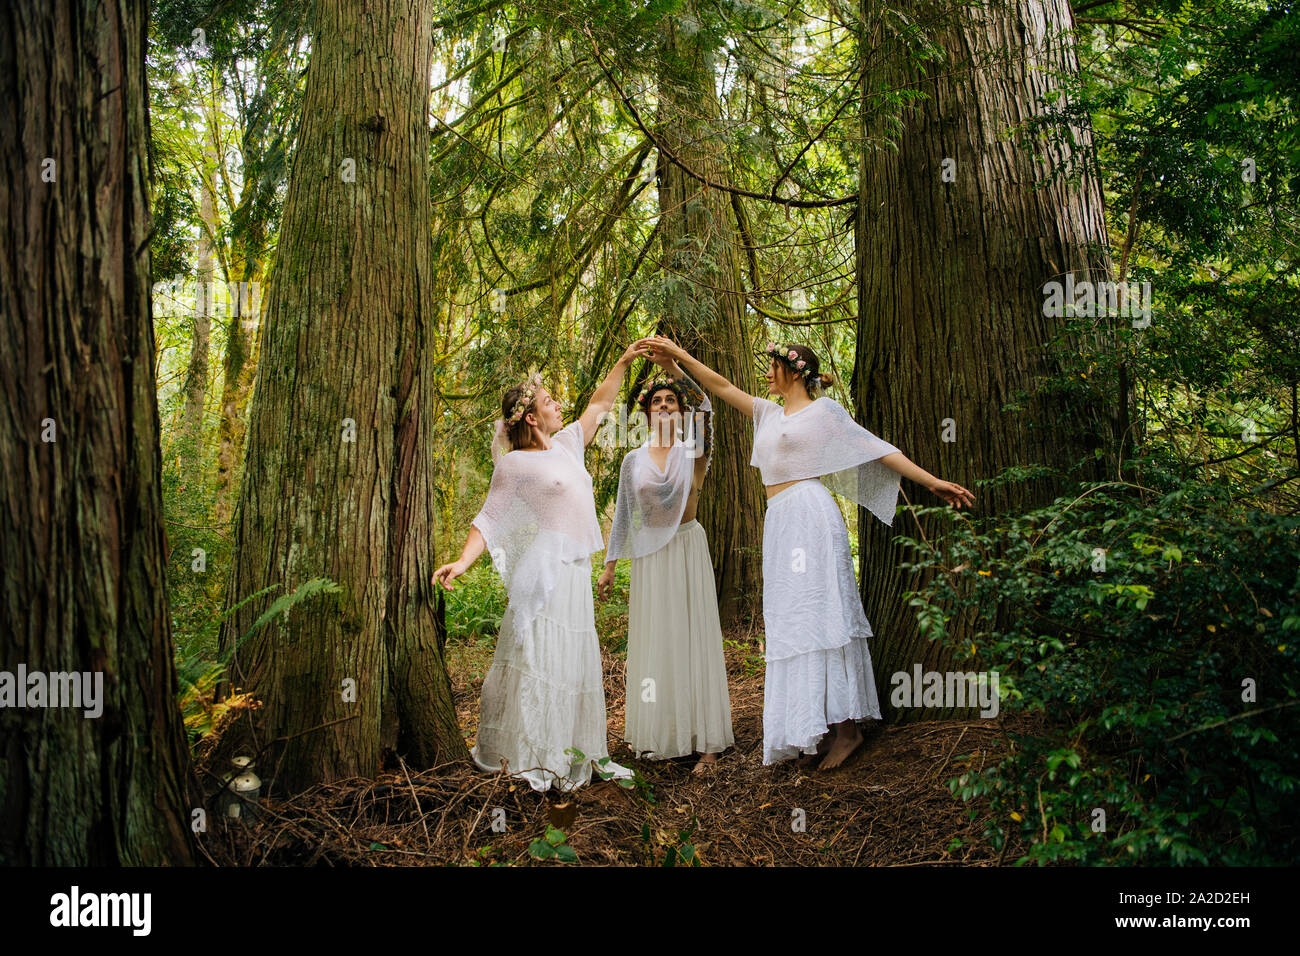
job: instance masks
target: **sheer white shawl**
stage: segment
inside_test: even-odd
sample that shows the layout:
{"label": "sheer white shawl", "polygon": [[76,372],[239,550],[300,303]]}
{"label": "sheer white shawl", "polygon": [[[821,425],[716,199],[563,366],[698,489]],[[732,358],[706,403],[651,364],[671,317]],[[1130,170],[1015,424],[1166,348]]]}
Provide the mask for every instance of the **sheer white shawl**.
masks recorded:
{"label": "sheer white shawl", "polygon": [[751,465],[760,468],[764,485],[773,485],[801,479],[820,478],[828,489],[853,501],[866,509],[887,525],[892,525],[900,488],[899,474],[885,466],[878,459],[901,450],[859,425],[841,405],[827,396],[822,396],[796,412],[786,415],[782,406],[755,395],[753,420],[755,429]]}
{"label": "sheer white shawl", "polygon": [[[697,411],[687,408],[675,427],[674,441],[669,450],[664,470],[660,471],[651,458],[648,449],[658,440],[654,428],[646,443],[625,455],[621,468],[615,509],[605,561],[644,557],[664,547],[677,531],[689,497],[696,463],[701,454],[712,455],[712,407],[707,395],[687,376],[683,381],[702,397]],[[707,423],[708,441],[704,441],[700,431],[701,418]]]}
{"label": "sheer white shawl", "polygon": [[581,423],[577,420],[551,437],[551,447],[543,451],[514,451],[503,454],[496,460],[486,501],[472,523],[482,533],[491,559],[506,584],[508,600],[507,614],[514,614],[518,623],[525,624],[544,607],[553,588],[561,564],[580,560],[603,547],[603,539],[595,511],[592,480],[584,464],[584,443]]}

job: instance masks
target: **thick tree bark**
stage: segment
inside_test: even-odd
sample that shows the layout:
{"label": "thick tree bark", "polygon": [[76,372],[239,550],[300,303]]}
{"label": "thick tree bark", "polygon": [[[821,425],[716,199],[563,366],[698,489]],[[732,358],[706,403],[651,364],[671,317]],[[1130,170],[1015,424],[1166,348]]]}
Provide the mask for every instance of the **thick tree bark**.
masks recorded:
{"label": "thick tree bark", "polygon": [[[891,135],[881,107],[886,90],[916,87],[928,96],[903,111],[897,149],[871,148],[862,156],[858,213],[859,327],[853,384],[857,419],[939,477],[970,487],[1012,465],[1046,464],[1066,470],[1101,444],[1097,413],[1040,386],[1055,370],[1041,352],[1063,327],[1063,319],[1043,316],[1044,284],[1073,272],[1078,280],[1105,280],[1109,273],[1101,191],[1087,167],[1078,181],[1049,175],[1053,165],[1090,158],[1090,129],[1075,129],[1077,146],[1041,141],[1026,151],[1023,134],[1007,135],[1010,128],[1042,112],[1041,96],[1054,105],[1061,95],[1053,71],[1077,71],[1066,0],[998,0],[972,9],[927,3],[908,3],[907,15],[946,50],[951,61],[920,75],[876,28],[876,4],[861,0],[869,68],[862,98],[865,143]],[[887,708],[890,676],[921,662],[925,669],[948,670],[946,654],[920,636],[903,593],[921,583],[898,567],[905,554],[889,542],[898,533],[919,537],[914,518],[902,518],[890,529],[860,511],[860,582],[869,619],[877,636],[871,647],[882,700]],[[1061,489],[1058,481],[1044,479],[977,490],[977,514],[1019,511],[1048,501]],[[906,481],[903,490],[914,503],[938,504],[930,493]],[[944,525],[926,520],[923,531],[932,541]],[[956,618],[948,626],[959,636],[970,631]],[[916,719],[919,709],[893,714],[898,719]],[[946,425],[956,441],[944,441]]]}
{"label": "thick tree bark", "polygon": [[146,3],[16,0],[0,9],[0,144],[6,175],[0,189],[0,380],[5,394],[0,419],[2,582],[0,586],[0,671],[100,673],[102,714],[88,718],[84,707],[0,708],[0,861],[12,865],[187,865],[195,861],[190,824],[191,765],[178,704],[169,611],[151,315],[145,68]]}
{"label": "thick tree bark", "polygon": [[[704,186],[662,154],[657,157],[662,265],[675,281],[673,293],[667,298],[660,328],[692,354],[749,393],[758,391],[754,353],[745,310],[737,233],[728,194]],[[748,419],[724,403],[716,402],[715,446],[709,477],[698,507],[699,522],[706,530],[717,583],[720,616],[724,627],[761,614],[761,541],[763,495],[758,473],[750,464],[752,427]],[[664,147],[711,182],[727,182],[730,178],[722,139],[716,127],[721,112],[716,93],[712,52],[681,30],[676,18],[666,18],[661,45],[661,71],[659,79],[658,132]]]}
{"label": "thick tree bark", "polygon": [[[226,602],[228,608],[269,585],[289,589],[318,576],[338,582],[342,593],[307,600],[253,634],[235,657],[232,680],[264,701],[257,721],[263,744],[279,740],[270,757],[276,785],[291,790],[316,782],[378,772],[385,749],[396,748],[418,767],[468,756],[452,706],[450,684],[435,636],[432,545],[435,513],[433,424],[425,416],[434,403],[433,329],[427,106],[433,45],[431,0],[376,0],[363,8],[343,0],[321,0],[276,263],[270,279],[235,530],[235,556]],[[225,620],[221,634],[223,650],[249,631],[274,594],[250,602]]]}

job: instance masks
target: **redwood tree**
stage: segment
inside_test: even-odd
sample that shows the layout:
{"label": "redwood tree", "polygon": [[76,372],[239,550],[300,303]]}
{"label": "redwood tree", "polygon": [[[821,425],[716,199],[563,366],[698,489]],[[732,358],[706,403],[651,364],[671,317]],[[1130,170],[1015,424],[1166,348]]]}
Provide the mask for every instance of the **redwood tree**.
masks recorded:
{"label": "redwood tree", "polygon": [[275,592],[254,599],[226,617],[220,637],[223,650],[251,632],[234,659],[232,680],[264,702],[257,719],[261,743],[272,743],[276,782],[289,789],[351,775],[374,775],[390,747],[417,766],[468,756],[453,709],[450,684],[435,635],[432,586],[435,498],[433,466],[433,323],[427,109],[433,41],[433,0],[377,0],[363,7],[343,0],[320,0],[315,9],[312,55],[275,264],[270,278],[247,440],[247,455],[235,525],[235,553],[226,602],[228,608],[269,587],[284,591],[321,576],[338,583],[340,592],[309,599],[257,630],[253,627]]}
{"label": "redwood tree", "polygon": [[[932,473],[975,490],[979,514],[1021,510],[1050,500],[1062,487],[1054,478],[977,490],[976,479],[993,477],[1008,466],[1042,464],[1066,470],[1100,444],[1096,412],[1040,385],[1056,371],[1043,348],[1062,331],[1063,319],[1044,316],[1044,284],[1073,272],[1077,281],[1109,278],[1102,195],[1090,166],[1090,129],[1074,128],[1074,144],[1061,137],[1036,137],[1026,149],[1026,130],[1016,128],[1061,100],[1061,77],[1078,70],[1067,0],[997,0],[971,9],[921,1],[904,3],[906,18],[945,54],[925,70],[915,66],[876,3],[861,0],[865,76],[862,107],[864,144],[894,138],[898,148],[866,148],[862,154],[858,213],[859,327],[853,384],[857,418]],[[882,701],[887,703],[890,675],[921,663],[927,669],[946,669],[946,656],[920,636],[903,592],[918,584],[898,567],[905,554],[889,540],[898,533],[920,536],[913,518],[898,519],[891,530],[860,511],[860,583],[874,633],[873,654]],[[896,128],[888,105],[895,90],[920,90],[925,96],[903,108]],[[914,503],[933,505],[939,500],[907,481],[903,490]],[[943,525],[923,520],[924,533],[933,539]],[[1066,168],[1078,177],[1053,175]]]}
{"label": "redwood tree", "polygon": [[[687,33],[677,17],[665,17],[660,49],[658,136],[661,146],[657,162],[662,260],[672,294],[667,297],[661,329],[695,356],[750,394],[758,391],[754,351],[748,326],[738,250],[741,246],[728,194],[686,173],[674,159],[712,183],[727,184],[730,179],[720,121],[721,111],[716,92],[714,55],[697,33]],[[748,419],[724,403],[715,403],[715,444],[708,482],[699,502],[698,516],[707,533],[716,576],[720,614],[724,625],[761,612],[761,540],[763,496],[757,471],[750,466],[752,427]]]}
{"label": "redwood tree", "polygon": [[85,707],[0,708],[0,862],[19,865],[152,865],[194,863],[190,829],[190,761],[178,705],[169,611],[151,313],[145,74],[146,4],[139,1],[14,0],[0,12],[0,148],[8,174],[0,185],[0,370],[4,399],[0,420],[0,469],[4,489],[0,520],[4,572],[0,593],[0,671],[97,672],[102,675],[102,714],[85,717]]}

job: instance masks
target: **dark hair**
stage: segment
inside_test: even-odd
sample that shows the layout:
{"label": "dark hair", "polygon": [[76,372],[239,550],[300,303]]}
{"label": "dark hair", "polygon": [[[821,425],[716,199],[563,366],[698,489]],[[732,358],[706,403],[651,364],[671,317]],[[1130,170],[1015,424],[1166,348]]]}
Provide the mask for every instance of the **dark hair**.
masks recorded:
{"label": "dark hair", "polygon": [[[694,387],[689,387],[676,380],[658,380],[644,387],[637,399],[637,404],[648,422],[650,417],[650,407],[656,394],[664,390],[670,390],[676,397],[682,417],[682,427],[687,438],[694,439],[696,426],[700,423],[699,415],[704,415],[704,421],[708,422],[709,414],[699,411],[691,397],[697,395],[702,402],[703,396],[696,392]],[[704,455],[709,456],[712,451],[711,428],[704,428]]]}
{"label": "dark hair", "polygon": [[[524,420],[528,413],[536,411],[537,393],[516,422],[507,425],[506,429],[512,451],[528,447],[533,443],[533,426]],[[508,388],[503,396],[501,404],[503,420],[508,420],[515,406],[523,397],[527,383],[521,383]]]}
{"label": "dark hair", "polygon": [[[802,379],[807,390],[810,395],[819,388],[827,388],[835,383],[834,375],[827,373],[820,373],[820,364],[818,356],[807,346],[795,344],[778,346],[776,355],[772,357],[786,367],[787,371]],[[794,351],[798,357],[792,360],[788,356],[789,351]],[[797,367],[797,361],[803,361],[805,366],[801,369]]]}
{"label": "dark hair", "polygon": [[692,407],[686,396],[686,392],[676,380],[669,382],[661,382],[646,390],[637,402],[648,420],[650,413],[650,406],[653,401],[655,394],[663,390],[669,390],[675,395],[680,411],[684,414]]}

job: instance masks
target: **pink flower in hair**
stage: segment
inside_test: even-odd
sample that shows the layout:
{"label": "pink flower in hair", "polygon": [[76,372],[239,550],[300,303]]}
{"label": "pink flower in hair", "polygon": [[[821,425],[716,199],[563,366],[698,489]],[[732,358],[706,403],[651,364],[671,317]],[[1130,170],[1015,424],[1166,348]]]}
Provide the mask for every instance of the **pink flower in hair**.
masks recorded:
{"label": "pink flower in hair", "polygon": [[806,361],[801,359],[797,361],[796,366],[798,369],[802,369],[806,366]]}
{"label": "pink flower in hair", "polygon": [[788,358],[792,361],[796,360],[798,357],[796,350],[791,349],[788,353]]}

